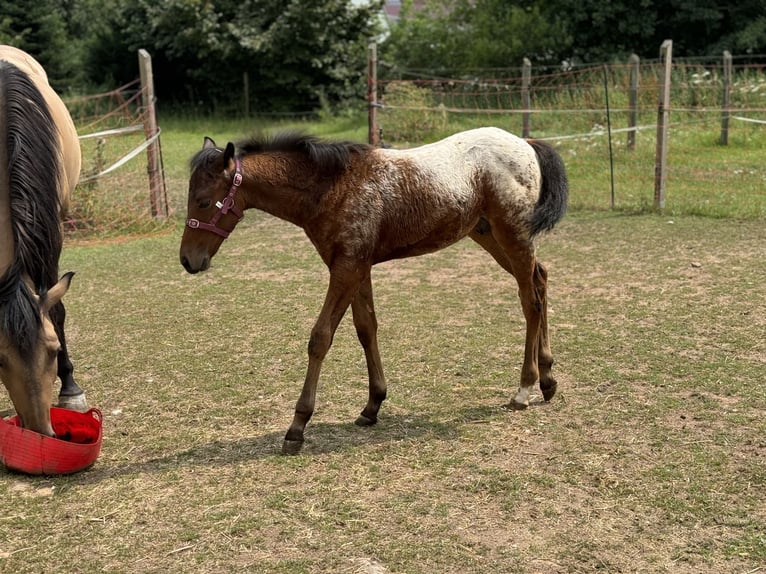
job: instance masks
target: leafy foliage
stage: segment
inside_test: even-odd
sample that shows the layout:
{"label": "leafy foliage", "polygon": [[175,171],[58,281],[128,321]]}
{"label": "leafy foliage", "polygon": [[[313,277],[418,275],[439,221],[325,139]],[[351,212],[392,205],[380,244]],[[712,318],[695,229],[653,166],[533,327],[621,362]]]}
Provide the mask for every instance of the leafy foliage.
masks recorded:
{"label": "leafy foliage", "polygon": [[735,5],[722,5],[712,0],[651,0],[603,2],[599,0],[524,0],[512,3],[501,0],[428,0],[422,9],[411,0],[404,0],[401,22],[394,27],[384,49],[384,60],[397,69],[428,69],[434,71],[518,66],[525,57],[537,64],[557,64],[561,62],[609,62],[635,53],[644,58],[658,58],[660,44],[666,39],[674,40],[674,54],[687,57],[720,54],[722,50],[755,54],[766,50],[766,21],[760,0],[746,0]]}
{"label": "leafy foliage", "polygon": [[510,3],[503,0],[429,0],[423,9],[415,9],[412,2],[404,2],[401,20],[392,30],[384,46],[384,60],[387,64],[401,68],[429,69],[437,72],[463,68],[506,68],[520,64],[523,57],[532,56],[538,61],[551,60],[565,45],[562,27],[558,22],[549,20],[539,6]]}
{"label": "leafy foliage", "polygon": [[[249,88],[248,103],[253,112],[312,111],[322,106],[330,111],[363,103],[366,44],[380,35],[382,0],[84,0],[0,0],[0,41],[27,50],[43,64],[55,89],[65,92],[117,87],[138,77],[136,50],[143,48],[152,53],[157,93],[164,110],[173,107],[194,111],[240,113],[244,107],[246,77]],[[610,62],[634,52],[644,58],[656,58],[663,39],[674,39],[674,56],[719,55],[724,48],[736,55],[766,53],[766,21],[760,0],[723,4],[710,0],[618,0],[606,3],[594,0],[428,0],[403,0],[401,19],[390,26],[379,53],[385,69],[380,74],[400,75],[410,69],[425,69],[437,73],[459,69],[506,69],[519,66],[525,57],[537,65],[570,62]]]}
{"label": "leafy foliage", "polygon": [[[331,104],[347,103],[355,97],[362,97],[366,52],[364,47],[375,32],[375,18],[380,2],[358,7],[347,0],[307,1],[244,0],[240,2],[228,0],[209,1],[195,0],[118,0],[102,39],[102,48],[95,56],[100,62],[92,68],[109,67],[115,53],[132,58],[139,47],[152,52],[158,94],[167,103],[188,105],[206,110],[225,111],[231,107],[242,108],[245,73],[248,77],[250,105],[258,111],[308,111],[317,108],[322,97]],[[135,63],[117,68],[112,64],[110,73],[124,82],[135,76]]]}
{"label": "leafy foliage", "polygon": [[50,82],[58,90],[64,92],[82,81],[83,76],[79,67],[81,42],[72,34],[68,24],[68,17],[71,13],[67,10],[68,4],[51,0],[24,1],[20,0],[0,0],[0,43],[16,46],[32,54],[43,63]]}

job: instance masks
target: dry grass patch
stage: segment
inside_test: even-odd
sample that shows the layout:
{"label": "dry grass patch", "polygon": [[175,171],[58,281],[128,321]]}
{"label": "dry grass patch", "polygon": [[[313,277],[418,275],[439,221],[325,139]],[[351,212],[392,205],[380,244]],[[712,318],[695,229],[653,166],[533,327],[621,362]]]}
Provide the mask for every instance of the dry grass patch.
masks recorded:
{"label": "dry grass patch", "polygon": [[104,451],[94,467],[75,476],[33,478],[0,472],[0,571],[177,572],[506,573],[643,572],[647,573],[758,572],[766,562],[766,435],[765,410],[766,230],[761,222],[576,214],[540,243],[540,256],[550,270],[550,322],[560,393],[552,402],[515,413],[504,408],[517,386],[525,331],[513,281],[469,241],[432,256],[386,264],[373,272],[381,350],[391,392],[376,427],[363,429],[351,424],[366,400],[366,370],[349,317],[342,323],[320,379],[318,405],[302,455],[286,458],[278,453],[304,376],[307,336],[325,293],[327,272],[299,230],[256,213],[224,245],[209,273],[191,277],[177,263],[178,236],[159,236],[118,243],[68,245],[62,267],[79,272],[67,297],[71,346],[79,380],[105,415]]}

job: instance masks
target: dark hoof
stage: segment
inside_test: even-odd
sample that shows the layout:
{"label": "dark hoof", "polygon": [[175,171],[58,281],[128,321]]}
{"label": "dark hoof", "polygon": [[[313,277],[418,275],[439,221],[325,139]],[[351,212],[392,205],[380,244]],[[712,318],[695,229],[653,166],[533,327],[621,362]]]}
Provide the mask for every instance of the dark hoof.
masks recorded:
{"label": "dark hoof", "polygon": [[303,445],[303,441],[289,440],[285,439],[283,443],[282,452],[283,455],[290,455],[290,456],[299,454],[301,450]]}
{"label": "dark hoof", "polygon": [[529,404],[527,403],[523,403],[517,402],[513,399],[507,406],[508,409],[517,411],[520,410],[524,410],[528,408]]}
{"label": "dark hoof", "polygon": [[546,382],[541,382],[540,386],[544,401],[548,402],[555,396],[557,388],[557,381],[551,378]]}
{"label": "dark hoof", "polygon": [[355,420],[355,425],[362,427],[374,426],[377,422],[377,418],[372,418],[372,419],[362,414]]}

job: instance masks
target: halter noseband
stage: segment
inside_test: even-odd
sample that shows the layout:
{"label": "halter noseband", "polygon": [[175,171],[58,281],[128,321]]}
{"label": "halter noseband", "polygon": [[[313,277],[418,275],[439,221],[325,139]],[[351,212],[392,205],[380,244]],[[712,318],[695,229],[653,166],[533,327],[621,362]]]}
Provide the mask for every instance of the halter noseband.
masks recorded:
{"label": "halter noseband", "polygon": [[217,226],[218,220],[230,211],[236,216],[238,221],[244,217],[242,210],[235,206],[234,197],[239,186],[241,185],[243,176],[241,169],[241,163],[239,159],[235,157],[235,171],[232,183],[228,193],[222,201],[216,202],[218,210],[208,223],[202,222],[194,218],[190,218],[186,220],[186,224],[189,228],[206,230],[218,235],[226,239],[232,233]]}

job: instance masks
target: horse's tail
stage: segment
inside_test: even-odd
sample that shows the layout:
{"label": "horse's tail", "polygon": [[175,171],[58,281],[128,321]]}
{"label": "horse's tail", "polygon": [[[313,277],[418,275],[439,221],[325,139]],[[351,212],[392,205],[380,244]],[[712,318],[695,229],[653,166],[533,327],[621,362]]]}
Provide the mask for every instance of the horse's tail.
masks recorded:
{"label": "horse's tail", "polygon": [[549,143],[538,140],[527,140],[535,151],[542,178],[539,198],[530,220],[530,231],[532,237],[551,229],[561,220],[567,210],[568,183],[564,164],[559,154]]}
{"label": "horse's tail", "polygon": [[57,281],[58,261],[63,241],[59,218],[60,147],[57,129],[45,99],[28,75],[9,62],[0,61],[0,211],[0,237],[2,258],[0,270],[0,304],[4,309],[0,329],[15,342],[22,357],[35,348],[40,326],[39,312],[32,293],[21,277],[28,276],[41,294]]}

